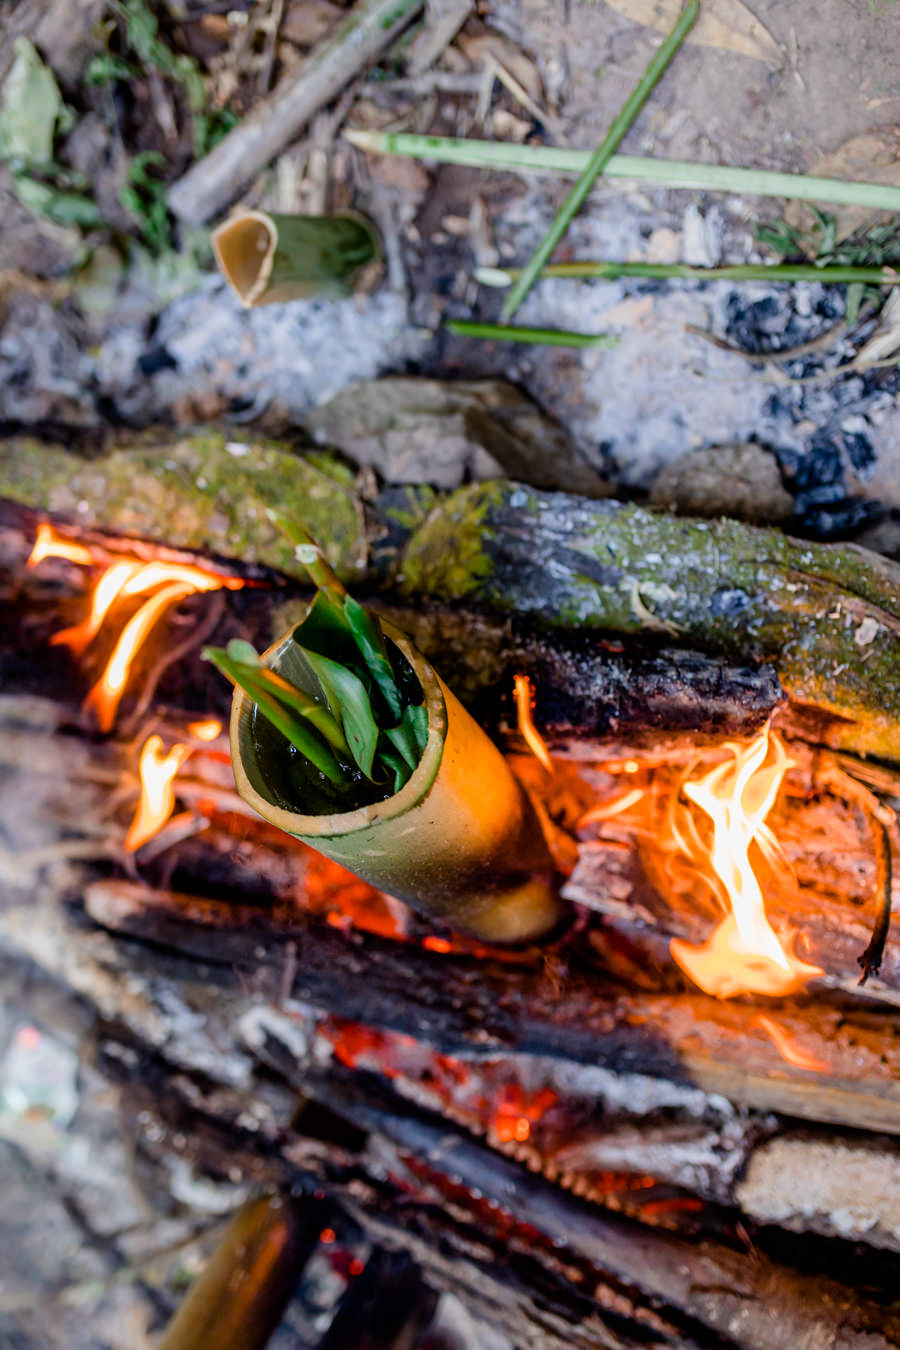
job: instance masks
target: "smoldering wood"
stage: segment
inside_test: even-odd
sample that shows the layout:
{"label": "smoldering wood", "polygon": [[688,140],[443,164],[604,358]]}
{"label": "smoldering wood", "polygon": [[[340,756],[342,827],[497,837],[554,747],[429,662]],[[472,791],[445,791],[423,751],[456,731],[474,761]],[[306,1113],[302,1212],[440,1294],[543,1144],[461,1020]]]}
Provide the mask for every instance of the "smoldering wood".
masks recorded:
{"label": "smoldering wood", "polygon": [[[781,706],[784,696],[772,667],[718,661],[699,652],[649,644],[598,642],[592,635],[547,633],[524,623],[472,609],[446,605],[399,605],[374,597],[374,607],[411,636],[464,703],[488,728],[515,727],[511,685],[516,672],[530,676],[536,691],[536,718],[561,748],[568,742],[574,750],[581,735],[640,735],[664,729],[713,737],[753,734]],[[0,580],[5,574],[8,591],[7,621],[0,639],[0,665],[8,682],[39,692],[45,688],[61,697],[59,665],[47,669],[46,652],[51,633],[62,621],[46,580],[79,582],[78,570],[46,562],[39,573],[23,570],[39,519],[34,511],[0,500]],[[153,557],[211,567],[227,577],[244,576],[250,589],[229,595],[233,630],[264,647],[301,619],[309,594],[285,576],[258,566],[239,568],[235,562],[91,530],[78,530],[78,539],[112,561],[122,554],[150,561]],[[216,681],[201,680],[198,711],[215,711],[209,700]],[[191,688],[185,684],[179,692],[184,706],[191,708]],[[224,688],[216,706],[225,705]],[[205,674],[193,667],[192,678]]]}
{"label": "smoldering wood", "polygon": [[[781,1350],[811,1341],[836,1350],[858,1344],[862,1335],[872,1347],[889,1346],[900,1331],[896,1316],[833,1280],[790,1270],[757,1251],[751,1261],[744,1252],[712,1239],[690,1240],[592,1208],[447,1127],[445,1122],[426,1118],[361,1076],[299,1069],[268,1051],[264,1060],[346,1120],[357,1137],[364,1170],[382,1191],[386,1165],[389,1178],[415,1177],[422,1196],[409,1205],[404,1227],[415,1230],[417,1205],[439,1202],[438,1228],[444,1228],[444,1245],[456,1224],[477,1232],[482,1261],[498,1231],[514,1252],[523,1246],[533,1255],[535,1232],[571,1275],[571,1262],[582,1263],[623,1293],[630,1320],[657,1332],[663,1345],[714,1346],[720,1337],[747,1350]],[[296,1157],[317,1182],[326,1176],[329,1188],[343,1200],[354,1196],[353,1184],[341,1180],[341,1162],[293,1145],[289,1136],[268,1165],[280,1171],[279,1159]],[[360,1206],[358,1188],[353,1213],[365,1229],[380,1207],[371,1191]],[[613,1317],[600,1344],[622,1345]],[[592,1310],[603,1326],[602,1297]],[[462,1250],[473,1250],[470,1238]]]}
{"label": "smoldering wood", "polygon": [[[230,792],[219,824],[177,851],[183,884],[194,880],[202,892],[178,897],[121,879],[92,883],[85,893],[89,913],[112,931],[169,947],[215,972],[216,981],[261,976],[268,996],[291,993],[347,1018],[418,1035],[450,1053],[518,1050],[690,1083],[755,1107],[894,1133],[899,1128],[894,1074],[900,1069],[892,1012],[841,994],[779,1004],[771,1019],[814,1060],[828,1066],[823,1074],[787,1065],[763,1026],[752,1023],[742,1002],[724,1003],[684,989],[681,979],[665,973],[664,948],[645,967],[650,987],[626,989],[603,971],[610,953],[593,951],[602,929],[563,944],[522,967],[481,961],[459,967],[411,944],[358,939],[348,945],[334,930],[312,927],[293,897],[305,886],[304,849],[241,817],[241,834],[252,847],[252,878],[228,859],[234,848]],[[16,772],[18,801],[40,802],[20,849],[7,851],[6,868],[26,878],[55,857],[99,855],[133,868],[121,848],[128,811],[117,821],[109,817],[108,796],[133,764],[134,748],[107,742],[102,750],[70,735],[55,705],[34,699],[5,705],[2,763]],[[256,934],[272,952],[272,966],[257,972]],[[202,778],[196,780],[196,796],[230,790]],[[840,910],[835,903],[830,920],[812,934],[840,930]],[[896,964],[899,938],[892,936],[889,960]],[[277,983],[294,967],[286,992]],[[636,960],[653,948],[633,947]],[[431,987],[448,977],[439,997]]]}

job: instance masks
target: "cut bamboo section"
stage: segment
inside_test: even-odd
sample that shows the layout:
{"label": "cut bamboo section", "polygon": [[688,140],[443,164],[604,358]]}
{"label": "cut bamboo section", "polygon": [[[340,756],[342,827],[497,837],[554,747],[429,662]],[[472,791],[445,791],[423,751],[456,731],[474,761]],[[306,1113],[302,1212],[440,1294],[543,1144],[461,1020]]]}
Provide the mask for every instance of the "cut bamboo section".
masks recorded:
{"label": "cut bamboo section", "polygon": [[[535,813],[499,751],[401,632],[384,622],[384,630],[411,665],[424,690],[429,734],[419,765],[401,790],[384,801],[339,814],[317,815],[305,813],[300,802],[289,799],[254,731],[254,702],[241,690],[235,690],[231,722],[232,763],[239,793],[264,819],[298,838],[371,883],[415,908],[487,941],[524,941],[550,930],[561,913],[553,882],[553,867]],[[291,634],[266,651],[262,661],[301,689],[307,676]]]}
{"label": "cut bamboo section", "polygon": [[212,233],[211,242],[220,271],[245,307],[285,302],[317,295],[347,295],[363,269],[379,257],[379,245],[372,225],[357,216],[314,217],[246,211],[229,218]]}

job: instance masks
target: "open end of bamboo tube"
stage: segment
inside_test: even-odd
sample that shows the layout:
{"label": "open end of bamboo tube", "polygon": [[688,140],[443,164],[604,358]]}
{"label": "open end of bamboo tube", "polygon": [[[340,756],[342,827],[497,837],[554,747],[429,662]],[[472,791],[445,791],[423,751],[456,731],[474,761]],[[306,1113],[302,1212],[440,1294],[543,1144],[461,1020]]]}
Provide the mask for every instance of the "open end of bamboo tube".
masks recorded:
{"label": "open end of bamboo tube", "polygon": [[[384,632],[407,659],[423,689],[428,716],[429,735],[420,762],[403,788],[388,799],[347,812],[314,816],[297,809],[273,774],[272,758],[257,741],[252,700],[240,689],[235,690],[231,723],[232,764],[239,793],[264,819],[300,839],[364,879],[420,911],[488,942],[529,941],[549,931],[561,916],[553,867],[538,821],[502,755],[404,635],[383,620]],[[289,635],[263,654],[263,663],[302,684],[302,669],[291,665],[293,645]]]}
{"label": "open end of bamboo tube", "polygon": [[256,304],[266,290],[278,244],[278,229],[272,218],[260,212],[250,211],[227,220],[212,233],[211,240],[218,266],[238,297],[245,306],[250,307]]}

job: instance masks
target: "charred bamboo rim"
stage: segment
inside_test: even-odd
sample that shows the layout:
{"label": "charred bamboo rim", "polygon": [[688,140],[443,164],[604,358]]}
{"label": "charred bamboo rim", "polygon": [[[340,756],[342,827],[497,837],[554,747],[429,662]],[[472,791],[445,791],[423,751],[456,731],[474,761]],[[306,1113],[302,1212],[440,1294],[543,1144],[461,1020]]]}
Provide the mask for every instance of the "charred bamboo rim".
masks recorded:
{"label": "charred bamboo rim", "polygon": [[[260,772],[252,734],[253,700],[241,689],[235,689],[230,720],[231,755],[236,785],[242,798],[266,820],[292,835],[327,837],[347,835],[375,826],[379,822],[399,817],[419,805],[427,795],[437,777],[443,754],[448,722],[447,708],[440,680],[434,670],[413,647],[406,636],[387,621],[382,620],[382,628],[409,662],[423,688],[428,719],[428,738],[418,765],[400,791],[387,799],[348,812],[323,815],[308,815],[282,808],[266,794],[266,785]],[[294,638],[289,634],[276,642],[261,655],[262,663],[279,672],[285,651]]]}

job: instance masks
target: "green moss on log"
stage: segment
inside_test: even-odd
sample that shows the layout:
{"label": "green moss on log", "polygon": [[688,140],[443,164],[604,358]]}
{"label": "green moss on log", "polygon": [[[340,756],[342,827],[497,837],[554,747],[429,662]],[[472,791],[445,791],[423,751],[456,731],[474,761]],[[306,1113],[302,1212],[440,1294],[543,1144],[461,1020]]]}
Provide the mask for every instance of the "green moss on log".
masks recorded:
{"label": "green moss on log", "polygon": [[811,544],[733,521],[678,518],[636,506],[540,492],[498,483],[464,489],[447,499],[409,539],[401,568],[408,594],[423,593],[436,600],[467,599],[503,612],[527,613],[550,625],[632,634],[657,631],[719,655],[773,662],[792,701],[828,710],[836,719],[828,736],[835,745],[900,761],[900,567],[854,546]]}
{"label": "green moss on log", "polygon": [[176,547],[209,551],[294,572],[293,547],[266,516],[268,506],[300,522],[321,541],[338,573],[350,583],[365,574],[367,552],[362,515],[347,467],[318,450],[314,463],[276,442],[255,438],[236,438],[219,431],[141,441],[86,462],[61,448],[21,437],[0,442],[0,495],[82,524],[165,542]]}

